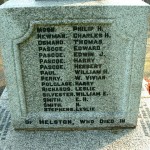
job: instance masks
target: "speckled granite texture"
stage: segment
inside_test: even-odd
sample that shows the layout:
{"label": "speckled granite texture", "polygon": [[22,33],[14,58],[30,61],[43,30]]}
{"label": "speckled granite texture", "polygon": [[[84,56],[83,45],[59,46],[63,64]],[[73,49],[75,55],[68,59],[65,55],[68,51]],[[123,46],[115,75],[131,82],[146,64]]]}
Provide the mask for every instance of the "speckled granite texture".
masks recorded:
{"label": "speckled granite texture", "polygon": [[[8,91],[10,99],[9,101],[13,126],[17,129],[48,129],[52,130],[61,129],[94,129],[107,128],[130,127],[135,127],[137,123],[137,118],[139,107],[144,62],[148,23],[149,6],[143,2],[139,1],[130,1],[120,2],[116,0],[100,1],[48,1],[46,2],[30,0],[10,0],[0,7],[0,43],[3,53],[4,64],[8,87]],[[47,70],[42,66],[47,65],[44,57],[52,57],[51,53],[46,45],[46,52],[41,50],[45,43],[41,44],[43,40],[48,41],[50,46],[58,47],[59,43],[62,47],[59,50],[64,52],[59,53],[55,51],[54,55],[59,55],[59,57],[63,57],[58,66],[63,68],[58,69],[48,69],[52,75],[42,76],[42,71]],[[73,67],[81,65],[81,62],[86,64],[93,68],[93,63],[96,69],[89,69],[89,66],[80,74],[81,78],[77,80],[76,73],[79,69],[75,72]],[[57,86],[55,91],[51,93],[52,87],[56,84],[70,84],[69,86],[62,89]],[[49,103],[43,98],[54,98],[54,93],[57,98],[57,103]],[[92,70],[100,69],[98,75],[86,75]],[[85,50],[79,50],[90,43],[91,43],[88,52],[84,53]],[[57,105],[52,109],[59,110],[64,107],[65,111],[52,111],[50,105]],[[90,57],[79,60],[79,56],[84,54]],[[86,85],[79,88],[79,80]],[[44,40],[48,33],[53,38]],[[56,66],[56,64],[48,63],[50,68]],[[47,81],[50,86],[43,86]],[[54,43],[57,39],[57,44]],[[80,60],[80,63],[75,62]]]}

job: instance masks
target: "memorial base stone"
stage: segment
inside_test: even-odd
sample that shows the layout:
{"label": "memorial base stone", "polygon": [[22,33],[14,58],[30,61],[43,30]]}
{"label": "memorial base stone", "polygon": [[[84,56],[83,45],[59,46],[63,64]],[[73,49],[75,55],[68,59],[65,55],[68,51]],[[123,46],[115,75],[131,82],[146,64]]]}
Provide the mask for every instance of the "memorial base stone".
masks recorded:
{"label": "memorial base stone", "polygon": [[140,112],[138,116],[138,123],[136,129],[127,129],[107,130],[103,130],[96,131],[98,130],[84,131],[28,131],[15,131],[13,127],[12,127],[10,115],[8,105],[9,101],[8,99],[7,92],[6,89],[0,100],[0,115],[2,118],[0,121],[0,150],[149,150],[150,148],[150,98],[141,98]]}

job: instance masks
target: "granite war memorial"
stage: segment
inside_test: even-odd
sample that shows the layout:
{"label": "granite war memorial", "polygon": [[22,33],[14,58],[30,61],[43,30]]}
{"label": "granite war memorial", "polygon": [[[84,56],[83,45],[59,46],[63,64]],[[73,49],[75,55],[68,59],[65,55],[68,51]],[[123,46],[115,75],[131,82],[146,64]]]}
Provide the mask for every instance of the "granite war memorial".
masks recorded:
{"label": "granite war memorial", "polygon": [[122,128],[135,127],[137,122],[137,118],[139,107],[142,82],[148,24],[148,20],[149,6],[141,1],[128,1],[122,2],[117,0],[95,1],[86,0],[74,1],[70,0],[64,1],[53,1],[49,0],[45,1],[25,0],[11,0],[0,7],[0,45],[3,51],[3,58],[10,102],[10,106],[12,119],[12,123],[15,129],[31,129],[61,130],[84,129]]}

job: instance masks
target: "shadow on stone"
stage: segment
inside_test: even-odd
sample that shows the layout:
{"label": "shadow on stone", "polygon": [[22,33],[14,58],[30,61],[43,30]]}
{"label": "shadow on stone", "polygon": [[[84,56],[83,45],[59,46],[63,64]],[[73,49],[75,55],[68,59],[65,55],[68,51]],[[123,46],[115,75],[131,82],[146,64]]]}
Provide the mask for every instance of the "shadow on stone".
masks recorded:
{"label": "shadow on stone", "polygon": [[5,88],[5,86],[1,86],[3,87],[0,87],[0,96],[1,96]]}

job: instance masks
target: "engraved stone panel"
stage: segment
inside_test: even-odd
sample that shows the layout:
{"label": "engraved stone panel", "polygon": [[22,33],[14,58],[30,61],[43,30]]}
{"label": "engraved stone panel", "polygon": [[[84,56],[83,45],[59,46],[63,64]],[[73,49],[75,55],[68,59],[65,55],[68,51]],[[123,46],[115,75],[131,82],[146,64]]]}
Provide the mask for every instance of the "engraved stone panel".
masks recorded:
{"label": "engraved stone panel", "polygon": [[23,78],[24,83],[25,95],[27,106],[27,112],[35,112],[44,111],[53,112],[70,111],[68,112],[79,111],[113,112],[117,111],[117,106],[112,97],[116,91],[111,87],[113,81],[111,72],[112,70],[113,60],[111,61],[111,31],[110,32],[111,24],[82,24],[84,25],[76,24],[73,25],[36,25],[31,36],[24,42],[19,44],[19,47]]}
{"label": "engraved stone panel", "polygon": [[[126,92],[125,90],[128,85],[129,89],[129,79],[128,82],[121,83],[121,78],[129,78],[129,74],[126,75],[126,71],[129,69],[125,63],[130,65],[130,61],[131,57],[128,58],[126,54],[130,53],[130,48],[124,53],[124,49],[116,49],[116,51],[112,51],[112,47],[113,37],[112,33],[113,27],[113,20],[91,20],[91,23],[85,21],[81,24],[76,22],[70,23],[68,19],[68,23],[50,22],[33,22],[29,30],[27,38],[22,38],[21,40],[17,40],[18,44],[17,49],[20,60],[20,67],[22,76],[26,115],[25,124],[34,124],[34,114],[39,115],[39,119],[36,118],[35,124],[54,124],[52,120],[49,120],[50,116],[56,118],[54,114],[55,114],[63,118],[69,117],[68,121],[68,125],[77,127],[78,126],[84,127],[89,126],[85,121],[89,122],[95,127],[102,126],[107,122],[111,127],[111,124],[117,124],[121,121],[126,122],[123,115],[126,113],[127,101],[127,97],[121,98]],[[128,39],[121,45],[129,44]],[[117,52],[121,56],[116,59]],[[115,64],[120,61],[120,66]],[[120,84],[118,86],[118,80],[120,80]],[[121,104],[125,104],[123,109]],[[53,121],[57,123],[57,120]]]}

